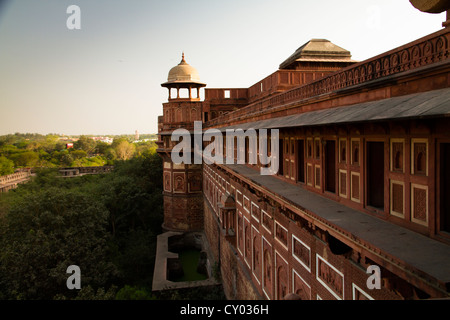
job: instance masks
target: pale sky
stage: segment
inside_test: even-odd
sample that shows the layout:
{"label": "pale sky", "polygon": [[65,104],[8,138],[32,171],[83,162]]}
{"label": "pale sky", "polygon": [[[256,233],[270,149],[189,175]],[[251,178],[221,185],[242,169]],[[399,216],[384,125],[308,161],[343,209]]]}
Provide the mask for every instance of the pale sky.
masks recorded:
{"label": "pale sky", "polygon": [[[277,70],[279,65],[299,47],[313,38],[324,38],[350,51],[354,60],[364,60],[441,29],[446,14],[426,14],[417,10],[406,0],[222,0],[160,0],[0,0],[0,135],[18,132],[25,133],[94,134],[99,135],[145,133],[157,133],[157,116],[162,114],[162,103],[167,100],[167,90],[159,85],[166,81],[169,70],[180,62],[184,50],[187,62],[198,70],[201,80],[210,88],[247,88]],[[78,5],[81,11],[81,30],[68,30],[66,22],[71,15],[65,12],[70,5]]]}

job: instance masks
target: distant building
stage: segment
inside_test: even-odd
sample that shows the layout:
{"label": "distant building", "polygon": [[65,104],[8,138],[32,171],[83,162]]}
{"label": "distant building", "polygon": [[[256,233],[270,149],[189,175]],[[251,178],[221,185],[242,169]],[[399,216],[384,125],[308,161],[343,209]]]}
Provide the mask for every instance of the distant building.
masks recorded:
{"label": "distant building", "polygon": [[140,136],[139,137],[139,133],[137,129],[135,132],[135,141],[138,141]]}
{"label": "distant building", "polygon": [[[327,40],[314,39],[303,45],[281,64],[277,71],[248,88],[227,88],[205,89],[205,100],[200,102],[199,89],[206,86],[200,79],[196,70],[186,62],[184,54],[180,63],[169,71],[168,80],[161,85],[169,90],[168,102],[163,104],[163,115],[158,118],[158,152],[163,160],[164,230],[184,233],[201,232],[205,234],[212,252],[210,264],[219,266],[225,293],[228,299],[292,299],[292,295],[303,300],[330,299],[348,300],[371,299],[421,299],[450,298],[450,112],[450,14],[443,29],[363,62],[352,61],[350,53]],[[172,162],[171,151],[178,143],[171,140],[173,131],[182,127],[192,133],[195,121],[202,121],[204,131],[214,128],[224,132],[228,129],[279,129],[279,150],[275,153],[267,146],[270,155],[280,161],[277,175],[263,176],[259,170],[266,165],[259,161],[255,164],[181,164]],[[423,11],[450,10],[449,1],[433,1],[433,8],[428,9],[429,0],[410,0]],[[235,143],[231,152],[234,160],[242,150],[248,160],[254,151],[247,141],[238,149]],[[223,151],[230,141],[223,139]],[[259,144],[256,154],[262,152]]]}
{"label": "distant building", "polygon": [[99,136],[101,137],[91,137],[91,139],[95,140],[93,141],[98,141],[110,144],[112,144],[114,139],[109,137]]}

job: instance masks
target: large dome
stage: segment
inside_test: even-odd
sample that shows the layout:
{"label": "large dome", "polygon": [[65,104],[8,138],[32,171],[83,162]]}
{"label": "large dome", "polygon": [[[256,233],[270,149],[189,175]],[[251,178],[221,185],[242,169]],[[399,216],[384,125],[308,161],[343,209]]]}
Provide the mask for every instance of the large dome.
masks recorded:
{"label": "large dome", "polygon": [[206,85],[202,83],[201,84],[199,75],[196,69],[190,65],[186,62],[184,57],[184,53],[183,53],[181,62],[170,70],[168,75],[167,82],[162,84],[164,86],[174,84],[193,84],[198,86],[202,86]]}

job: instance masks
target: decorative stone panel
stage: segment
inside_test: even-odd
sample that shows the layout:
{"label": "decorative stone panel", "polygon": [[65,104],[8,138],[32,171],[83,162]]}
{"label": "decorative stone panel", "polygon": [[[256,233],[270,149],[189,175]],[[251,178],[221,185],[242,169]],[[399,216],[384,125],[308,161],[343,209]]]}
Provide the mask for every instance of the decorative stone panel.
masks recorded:
{"label": "decorative stone panel", "polygon": [[428,188],[429,187],[415,184],[412,184],[411,189],[411,209],[412,207],[411,217],[412,221],[426,226],[428,225]]}

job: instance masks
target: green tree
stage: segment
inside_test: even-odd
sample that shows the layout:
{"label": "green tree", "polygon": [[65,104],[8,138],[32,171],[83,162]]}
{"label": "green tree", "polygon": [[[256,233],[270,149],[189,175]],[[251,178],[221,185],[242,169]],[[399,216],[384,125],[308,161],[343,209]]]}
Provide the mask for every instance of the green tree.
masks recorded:
{"label": "green tree", "polygon": [[111,147],[106,150],[105,156],[107,160],[116,160],[117,158],[117,156],[115,150]]}
{"label": "green tree", "polygon": [[0,156],[0,175],[6,175],[14,173],[14,162],[10,160],[3,156]]}
{"label": "green tree", "polygon": [[[96,293],[95,290],[89,285],[87,286],[83,286],[76,296],[75,300],[114,300],[116,295],[117,287],[113,285],[105,292],[104,288],[98,288]],[[65,300],[68,298],[62,295],[56,295],[55,300]]]}
{"label": "green tree", "polygon": [[142,288],[126,285],[116,293],[116,300],[155,300],[155,297],[150,293],[146,290]]}
{"label": "green tree", "polygon": [[72,162],[72,166],[77,167],[85,167],[98,166],[102,166],[106,164],[106,160],[102,157],[100,156],[96,156],[94,157],[86,158],[82,158],[76,159]]}
{"label": "green tree", "polygon": [[[28,141],[26,145],[26,149],[29,150],[34,151],[41,150],[45,151],[41,146],[41,143],[37,141]],[[45,152],[50,153],[54,150],[50,150]]]}
{"label": "green tree", "polygon": [[143,142],[135,143],[136,147],[136,150],[135,155],[138,156],[144,155],[148,152],[153,153],[151,152],[156,152],[157,146],[155,142],[153,141],[146,141],[148,142]]}
{"label": "green tree", "polygon": [[[162,183],[162,160],[154,150],[148,149],[141,155],[127,161],[118,161],[112,173],[101,175],[89,175],[68,179],[58,178],[58,168],[48,168],[38,169],[36,177],[0,198],[0,274],[0,299],[113,299],[118,288],[125,288],[118,297],[122,299],[143,299],[151,286],[153,269],[156,251],[156,235],[160,233],[163,218]],[[65,282],[68,276],[65,269],[72,264],[78,265],[81,269],[82,290],[75,292],[67,289]],[[57,155],[68,154],[68,151],[60,151]]]}
{"label": "green tree", "polygon": [[59,136],[50,134],[46,136],[44,141],[42,142],[41,146],[45,151],[49,153],[55,150],[61,149],[62,144],[60,143],[59,142]]}
{"label": "green tree", "polygon": [[28,149],[28,147],[30,144],[30,142],[29,141],[25,141],[23,140],[14,144],[18,149]]}
{"label": "green tree", "polygon": [[9,158],[9,156],[14,154],[18,152],[18,148],[16,146],[8,144],[3,144],[5,145],[1,146],[0,151],[1,154]]}
{"label": "green tree", "polygon": [[87,157],[88,154],[87,153],[85,150],[75,150],[69,153],[71,154],[71,155],[74,160],[75,160]]}
{"label": "green tree", "polygon": [[16,167],[35,167],[38,165],[39,159],[39,155],[37,152],[31,151],[26,151],[24,152],[16,153],[10,157],[14,162]]}
{"label": "green tree", "polygon": [[66,150],[62,151],[61,150],[60,155],[59,162],[60,166],[70,166],[74,160],[74,159],[71,153],[70,153]]}
{"label": "green tree", "polygon": [[156,251],[156,237],[161,231],[161,226],[163,219],[162,181],[162,160],[155,152],[127,161],[116,161],[114,173],[104,176],[102,182],[97,184],[93,193],[102,199],[109,212],[110,229],[113,236],[111,244],[113,258],[123,277],[123,282],[131,285],[150,286],[152,281],[152,274],[147,271],[153,269]]}
{"label": "green tree", "polygon": [[102,141],[97,141],[96,144],[95,153],[105,155],[107,151],[110,147],[110,144],[107,143]]}
{"label": "green tree", "polygon": [[135,145],[125,140],[123,140],[118,143],[115,147],[115,151],[118,159],[121,160],[127,160],[131,159],[134,154],[135,150]]}
{"label": "green tree", "polygon": [[[113,234],[123,232],[127,233],[131,229],[139,227],[146,229],[151,228],[155,225],[154,219],[158,220],[162,216],[162,159],[154,152],[141,157],[134,158],[128,161],[116,161],[114,174],[105,176],[104,183],[100,184],[97,193],[102,196],[107,207],[110,213],[110,219]],[[155,223],[159,225],[159,220]]]}
{"label": "green tree", "polygon": [[68,266],[76,265],[80,266],[83,286],[89,285],[93,288],[105,287],[116,272],[115,266],[107,261],[107,246],[108,234],[106,228],[108,213],[104,206],[93,197],[76,191],[57,188],[49,188],[35,192],[26,194],[13,204],[9,212],[2,220],[0,224],[0,244],[2,249],[0,253],[0,289],[3,293],[3,298],[12,299],[51,299],[58,295],[73,297],[77,293],[67,289],[66,282],[68,275],[66,271]]}
{"label": "green tree", "polygon": [[79,140],[74,143],[74,149],[77,150],[83,150],[88,154],[93,154],[95,150],[96,146],[96,142],[92,139],[88,137],[83,135],[84,136],[80,136]]}

